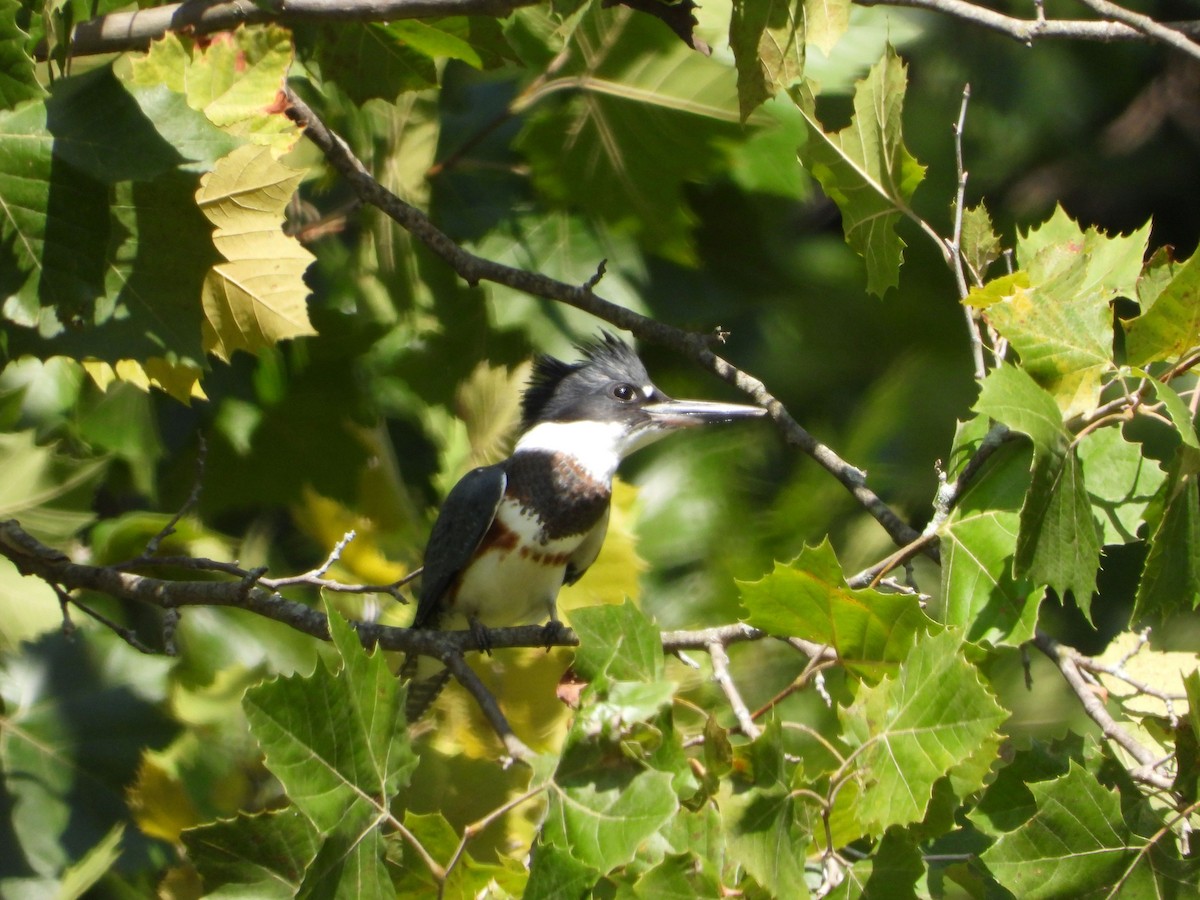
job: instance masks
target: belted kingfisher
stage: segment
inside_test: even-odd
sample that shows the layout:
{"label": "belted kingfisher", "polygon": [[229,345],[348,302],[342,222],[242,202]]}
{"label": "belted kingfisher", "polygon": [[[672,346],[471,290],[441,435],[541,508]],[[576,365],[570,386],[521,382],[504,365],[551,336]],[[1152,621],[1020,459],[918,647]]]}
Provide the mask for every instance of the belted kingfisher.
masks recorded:
{"label": "belted kingfisher", "polygon": [[[762,416],[766,411],[758,406],[671,399],[651,382],[643,363],[627,344],[605,331],[601,339],[580,347],[584,359],[574,364],[539,355],[522,399],[522,432],[510,458],[470,471],[454,487],[445,500],[428,540],[413,629],[470,628],[481,646],[487,648],[487,628],[532,622],[548,614],[547,638],[560,626],[555,603],[561,587],[578,581],[598,556],[607,530],[613,477],[622,458],[677,429]],[[434,676],[415,681],[416,656],[410,656],[401,672],[409,679],[408,721],[417,720],[437,696],[450,674],[444,669]]]}

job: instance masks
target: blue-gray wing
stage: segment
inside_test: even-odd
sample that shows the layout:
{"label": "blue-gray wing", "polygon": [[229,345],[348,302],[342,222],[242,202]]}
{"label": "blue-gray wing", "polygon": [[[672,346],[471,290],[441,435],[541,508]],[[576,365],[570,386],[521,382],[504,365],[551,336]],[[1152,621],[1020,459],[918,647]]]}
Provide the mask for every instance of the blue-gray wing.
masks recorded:
{"label": "blue-gray wing", "polygon": [[426,549],[417,611],[412,628],[436,628],[443,612],[442,600],[454,579],[467,565],[490,527],[505,491],[507,480],[504,462],[490,466],[477,468],[464,475],[447,496],[433,527]]}

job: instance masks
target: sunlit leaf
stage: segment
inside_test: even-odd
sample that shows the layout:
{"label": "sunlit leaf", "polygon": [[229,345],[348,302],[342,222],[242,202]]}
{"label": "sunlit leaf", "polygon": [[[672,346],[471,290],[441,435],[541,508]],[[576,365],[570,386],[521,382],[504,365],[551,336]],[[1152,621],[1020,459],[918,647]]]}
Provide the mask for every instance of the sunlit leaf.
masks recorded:
{"label": "sunlit leaf", "polygon": [[354,630],[330,609],[330,630],[342,665],[337,673],[321,665],[310,677],[293,676],[277,679],[248,691],[243,704],[252,732],[263,747],[267,767],[280,779],[290,799],[321,835],[320,849],[303,876],[306,889],[329,893],[355,883],[362,896],[380,896],[384,885],[390,883],[383,867],[380,825],[387,805],[409,778],[416,763],[404,725],[402,691],[380,652],[366,655]]}
{"label": "sunlit leaf", "polygon": [[1056,780],[1030,784],[1037,811],[1025,824],[1003,836],[982,854],[982,860],[998,881],[1017,896],[1033,899],[1068,896],[1084,896],[1090,892],[1111,887],[1137,857],[1142,840],[1131,834],[1122,819],[1119,799],[1116,793],[1101,786],[1094,776],[1072,762],[1069,772]]}
{"label": "sunlit leaf", "polygon": [[867,77],[855,84],[854,115],[848,128],[827,134],[816,113],[816,100],[807,84],[799,88],[793,95],[808,124],[808,139],[800,149],[801,160],[841,211],[843,228],[848,244],[866,260],[868,290],[878,295],[897,285],[904,244],[895,230],[901,217],[909,213],[909,204],[924,175],[924,169],[904,146],[902,132],[902,109],[906,87],[906,68],[890,44],[883,57],[871,70]]}
{"label": "sunlit leaf", "polygon": [[243,147],[221,161],[202,181],[196,199],[202,212],[216,227],[212,240],[227,262],[215,265],[204,281],[205,343],[209,350],[226,361],[238,350],[253,352],[281,340],[315,333],[308,319],[306,304],[308,289],[302,277],[314,257],[295,240],[282,232],[284,208],[305,173],[279,164],[267,148]]}
{"label": "sunlit leaf", "polygon": [[1029,485],[1028,450],[994,458],[957,504],[941,530],[942,565],[941,622],[961,628],[969,640],[996,644],[1019,645],[1033,638],[1041,590],[1026,579],[1017,579],[1011,574],[1019,527],[1019,511]]}
{"label": "sunlit leaf", "polygon": [[941,634],[919,640],[896,675],[872,687],[864,687],[846,714],[847,739],[860,749],[856,756],[856,776],[863,788],[857,816],[877,835],[891,825],[919,821],[925,814],[937,780],[950,775],[960,796],[980,787],[1001,739],[996,730],[1008,715],[981,680],[977,670],[961,656],[961,636],[949,630]]}
{"label": "sunlit leaf", "polygon": [[1087,615],[1095,587],[1101,541],[1079,459],[1062,422],[1062,416],[1053,398],[1022,369],[1004,364],[991,371],[983,383],[976,410],[1030,436],[1034,444],[1032,480],[1021,509],[1019,530],[1013,576],[1050,586],[1060,593],[1072,591],[1076,601]]}
{"label": "sunlit leaf", "polygon": [[264,898],[286,898],[294,896],[318,849],[320,836],[307,818],[293,807],[254,815],[242,814],[233,819],[220,821],[184,832],[182,839],[190,860],[203,875],[205,884],[210,889],[236,887]]}
{"label": "sunlit leaf", "polygon": [[927,623],[915,596],[848,587],[828,539],[815,547],[807,547],[791,565],[776,564],[773,572],[761,581],[740,583],[742,601],[748,611],[747,623],[780,636],[797,636],[832,647],[849,669],[872,682],[893,671],[906,658],[916,635]]}
{"label": "sunlit leaf", "polygon": [[1138,530],[1145,518],[1147,507],[1166,477],[1162,469],[1152,460],[1145,456],[1141,445],[1127,441],[1118,428],[1104,428],[1090,433],[1078,444],[1078,452],[1093,510],[1100,514],[1104,544],[1108,545],[1132,542],[1139,539]]}
{"label": "sunlit leaf", "polygon": [[729,35],[738,73],[738,92],[739,106],[743,122],[760,105],[778,92],[795,84],[803,75],[805,44],[805,5],[803,0],[734,0]]}
{"label": "sunlit leaf", "polygon": [[1116,296],[1133,296],[1149,234],[1149,225],[1129,236],[1111,237],[1095,229],[1081,230],[1060,207],[1048,221],[1018,237],[1016,255],[1024,280],[1008,279],[1009,291],[998,299],[992,294],[968,296],[966,303],[981,308],[988,322],[1020,353],[1022,367],[1052,395],[1066,417],[1094,407],[1099,398],[1102,376],[1113,367],[1113,343],[1111,303]]}
{"label": "sunlit leaf", "polygon": [[185,94],[190,107],[203,113],[216,125],[255,144],[268,145],[280,152],[290,147],[298,136],[297,128],[283,113],[279,100],[293,55],[291,32],[276,26],[258,26],[217,33],[198,45],[171,32],[152,44],[150,51],[132,61],[132,80],[134,84],[149,87],[163,83],[176,92]]}
{"label": "sunlit leaf", "polygon": [[1128,362],[1133,365],[1144,365],[1157,360],[1175,360],[1187,351],[1200,345],[1200,254],[1193,254],[1187,261],[1170,267],[1172,279],[1157,292],[1152,306],[1140,316],[1123,323],[1126,331],[1126,350]]}
{"label": "sunlit leaf", "polygon": [[968,208],[963,212],[962,229],[960,242],[962,255],[970,269],[978,278],[983,279],[989,267],[1000,255],[1002,249],[999,237],[995,233],[991,218],[985,205],[981,202],[978,206]]}
{"label": "sunlit leaf", "polygon": [[798,811],[798,800],[792,795],[789,768],[784,759],[780,724],[774,719],[748,749],[739,771],[731,781],[721,783],[725,792],[717,799],[723,815],[728,855],[742,866],[764,888],[776,896],[805,897],[804,860],[798,849],[807,845],[803,816]]}
{"label": "sunlit leaf", "polygon": [[833,48],[849,28],[851,4],[848,0],[805,0],[804,7],[805,33],[807,40],[828,56]]}

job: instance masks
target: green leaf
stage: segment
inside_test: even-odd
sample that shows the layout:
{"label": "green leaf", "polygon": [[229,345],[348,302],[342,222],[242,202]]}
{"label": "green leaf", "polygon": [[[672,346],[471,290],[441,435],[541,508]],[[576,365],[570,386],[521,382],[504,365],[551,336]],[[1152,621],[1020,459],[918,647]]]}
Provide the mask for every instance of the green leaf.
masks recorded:
{"label": "green leaf", "polygon": [[[0,698],[6,711],[0,722],[0,771],[11,805],[6,817],[6,839],[12,850],[5,859],[20,858],[38,875],[57,877],[95,851],[102,853],[115,825],[126,824],[121,853],[128,866],[145,865],[146,841],[134,824],[126,793],[135,776],[144,750],[166,747],[178,731],[159,709],[167,661],[135,653],[111,634],[81,628],[70,641],[60,633],[47,635],[0,660]],[[71,678],[55,677],[69,671]],[[154,703],[144,698],[157,694]]]}
{"label": "green leaf", "polygon": [[124,832],[124,826],[119,824],[114,826],[104,838],[94,846],[75,864],[71,866],[64,872],[58,891],[55,896],[57,900],[74,900],[87,896],[89,891],[115,866],[121,854],[120,847]]}
{"label": "green leaf", "polygon": [[1112,887],[1139,853],[1138,847],[1145,842],[1129,832],[1122,819],[1119,799],[1115,792],[1106,789],[1089,773],[1072,761],[1068,773],[1054,780],[1030,785],[1037,811],[1025,824],[1003,836],[982,854],[981,859],[1000,883],[1017,896],[1030,899],[1085,895]]}
{"label": "green leaf", "polygon": [[1093,510],[1100,514],[1103,531],[1103,543],[1107,545],[1127,543],[1139,540],[1137,532],[1146,515],[1147,506],[1166,478],[1165,473],[1154,461],[1145,456],[1141,445],[1127,441],[1118,428],[1104,428],[1088,433],[1078,445],[1078,452]]}
{"label": "green leaf", "polygon": [[[109,241],[109,218],[106,186],[53,157],[54,138],[47,126],[47,109],[44,103],[29,103],[14,111],[0,113],[0,256],[12,294],[6,298],[1,311],[8,320],[28,328],[39,327],[48,332],[58,330],[59,321],[81,321],[102,289],[105,251]],[[25,281],[13,284],[14,274]]]}
{"label": "green leaf", "polygon": [[1096,522],[1078,458],[1073,450],[1063,456],[1035,454],[1030,487],[1021,511],[1020,526],[1013,575],[1047,585],[1061,594],[1070,590],[1084,615],[1090,617],[1091,598],[1095,590],[1102,536]]}
{"label": "green leaf", "polygon": [[867,77],[855,84],[854,113],[849,126],[837,133],[826,133],[816,114],[816,100],[806,85],[792,95],[808,123],[808,139],[800,150],[801,161],[840,209],[847,243],[866,261],[868,290],[879,296],[897,285],[904,245],[895,229],[902,215],[911,215],[909,204],[924,175],[924,169],[905,148],[902,135],[902,108],[906,86],[906,68],[890,44],[883,57],[871,70]]}
{"label": "green leaf", "polygon": [[314,257],[299,242],[283,233],[284,209],[304,174],[277,162],[267,147],[244,146],[219,162],[213,171],[202,178],[196,200],[202,212],[216,227],[212,240],[227,262],[214,266],[204,282],[202,299],[206,318],[204,330],[206,347],[226,362],[238,349],[254,353],[281,340],[316,333],[309,321],[306,308],[308,289],[302,278]]}
{"label": "green leaf", "polygon": [[985,277],[987,269],[1001,254],[1001,242],[995,232],[991,218],[985,205],[982,202],[976,206],[967,208],[963,213],[960,243],[962,256],[971,271],[981,280]]}
{"label": "green leaf", "polygon": [[1200,344],[1200,255],[1194,254],[1187,261],[1170,267],[1171,280],[1157,292],[1152,306],[1137,317],[1123,324],[1126,331],[1126,353],[1129,364],[1141,366],[1157,360],[1176,360],[1189,350]]}
{"label": "green leaf", "polygon": [[1193,450],[1200,451],[1200,441],[1192,412],[1179,395],[1169,384],[1165,384],[1143,373],[1147,384],[1154,392],[1158,401],[1162,403],[1171,421],[1179,434],[1183,444]]}
{"label": "green leaf", "polygon": [[1072,591],[1078,604],[1087,614],[1095,587],[1101,540],[1074,447],[1070,444],[1057,403],[1022,369],[1002,364],[986,377],[974,409],[1028,435],[1035,443],[1031,483],[1022,506],[1013,573],[1015,578],[1048,585],[1060,593]]}
{"label": "green leaf", "polygon": [[1017,579],[1011,574],[1019,527],[1019,511],[1029,485],[1029,450],[1015,451],[1001,450],[965,493],[941,529],[942,570],[941,611],[939,622],[962,629],[968,640],[996,645],[1017,646],[1033,638],[1041,590],[1026,579]]}
{"label": "green leaf", "polygon": [[1149,616],[1165,617],[1177,612],[1194,610],[1200,603],[1200,501],[1195,475],[1179,475],[1182,454],[1178,454],[1169,482],[1162,488],[1167,496],[1163,514],[1152,535],[1149,549],[1138,586],[1133,619],[1138,622]]}
{"label": "green leaf", "polygon": [[1044,390],[1021,368],[1009,365],[1000,365],[991,371],[982,383],[980,394],[974,410],[1029,436],[1039,454],[1063,454],[1070,437],[1065,429],[1062,414],[1050,395]]}
{"label": "green leaf", "polygon": [[383,866],[380,828],[390,802],[408,781],[417,761],[410,747],[403,715],[403,694],[380,652],[369,655],[362,649],[355,632],[334,610],[328,610],[330,632],[342,666],[336,674],[322,665],[309,677],[280,678],[247,691],[243,704],[252,733],[263,748],[266,765],[280,780],[289,798],[321,835],[321,845],[314,862],[306,871],[301,891],[312,890],[324,894],[346,889],[352,882],[363,896],[379,896],[389,881]]}
{"label": "green leaf", "polygon": [[808,838],[790,784],[790,767],[785,763],[781,738],[782,728],[778,720],[773,719],[748,749],[747,765],[739,768],[741,773],[723,784],[724,791],[717,799],[724,818],[727,853],[730,859],[743,866],[749,875],[773,896],[806,897],[803,856],[796,849],[807,846]]}
{"label": "green leaf", "polygon": [[581,642],[575,657],[575,668],[585,680],[591,681],[603,676],[619,681],[652,682],[662,679],[664,668],[662,644],[659,629],[627,598],[621,606],[607,605],[576,609],[571,614],[571,623]]}
{"label": "green leaf", "polygon": [[[1016,257],[1026,280],[1008,279],[1009,293],[1000,300],[983,306],[986,319],[1019,352],[1022,366],[1052,396],[1066,417],[1094,407],[1099,399],[1102,376],[1113,367],[1111,301],[1119,295],[1133,296],[1149,233],[1149,225],[1129,236],[1110,237],[1094,229],[1083,231],[1058,207],[1050,220],[1017,239]],[[977,305],[974,294],[966,302]]]}
{"label": "green leaf", "polygon": [[980,678],[976,669],[963,658],[960,634],[950,630],[919,641],[897,674],[872,687],[864,687],[846,713],[846,739],[857,749],[855,776],[863,788],[856,815],[875,834],[880,835],[890,826],[920,821],[925,815],[936,781],[948,775],[954,783],[955,791],[961,798],[981,786],[1001,741],[996,730],[1007,715]]}
{"label": "green leaf", "polygon": [[[567,852],[582,865],[605,874],[633,859],[641,845],[667,823],[677,813],[678,805],[669,774],[648,770],[635,772],[627,765],[619,765],[582,753],[568,754],[548,789],[548,809],[542,832],[542,842]],[[578,761],[581,757],[587,760],[582,766]]]}
{"label": "green leaf", "polygon": [[335,83],[358,105],[377,97],[392,103],[400,93],[432,87],[437,84],[437,70],[434,60],[422,47],[409,45],[411,36],[428,37],[424,32],[435,30],[417,23],[365,23],[341,22],[334,25],[303,25],[296,29],[297,50],[317,64],[322,80]]}
{"label": "green leaf", "polygon": [[307,817],[294,807],[251,815],[246,814],[184,831],[181,836],[189,859],[201,874],[207,889],[235,886],[256,897],[285,899],[295,896],[306,870],[316,856],[321,837]]}
{"label": "green leaf", "polygon": [[17,16],[23,7],[19,0],[0,0],[0,110],[12,109],[25,101],[44,97],[45,91],[37,80],[35,65],[25,48],[30,37],[17,25]]}
{"label": "green leaf", "polygon": [[65,540],[96,518],[92,503],[96,485],[108,465],[108,459],[80,460],[61,454],[55,446],[39,446],[32,431],[0,433],[0,468],[5,474],[0,480],[0,519],[19,518],[23,527],[42,539],[54,542]]}
{"label": "green leaf", "polygon": [[776,563],[773,573],[756,582],[739,582],[741,596],[748,613],[746,623],[780,636],[797,636],[833,647],[846,667],[870,682],[895,671],[912,647],[915,635],[928,623],[915,596],[848,587],[831,545],[827,538],[817,547],[806,547],[794,562],[786,566]]}
{"label": "green leaf", "polygon": [[562,898],[583,898],[589,896],[600,877],[600,872],[584,863],[573,852],[543,843],[534,847],[529,878],[522,900],[558,900]]}
{"label": "green leaf", "polygon": [[684,262],[693,260],[691,227],[693,218],[683,192],[685,183],[699,180],[723,167],[728,156],[725,145],[741,138],[737,100],[727,67],[688,48],[652,18],[625,10],[603,10],[593,3],[573,32],[567,58],[555,75],[522,101],[522,109],[556,92],[572,90],[563,101],[537,103],[514,145],[529,161],[535,186],[551,200],[604,221],[620,234],[636,236],[643,249]]}
{"label": "green leaf", "polygon": [[805,48],[804,0],[733,0],[729,39],[738,74],[738,95],[741,118],[744,122],[755,109],[778,92],[795,84],[803,75]]}
{"label": "green leaf", "polygon": [[927,871],[919,846],[905,830],[894,827],[887,831],[872,855],[855,863],[847,869],[845,879],[839,887],[827,896],[834,898],[850,899],[886,897],[890,900],[905,900],[918,897],[915,888],[918,881]]}

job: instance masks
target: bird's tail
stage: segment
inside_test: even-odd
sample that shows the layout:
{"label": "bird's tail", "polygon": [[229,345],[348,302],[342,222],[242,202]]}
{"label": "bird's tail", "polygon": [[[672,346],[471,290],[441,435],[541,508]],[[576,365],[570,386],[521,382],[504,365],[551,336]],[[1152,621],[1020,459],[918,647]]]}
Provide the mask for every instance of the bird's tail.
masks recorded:
{"label": "bird's tail", "polygon": [[444,667],[429,675],[422,675],[420,663],[421,658],[419,654],[411,653],[406,656],[399,673],[402,680],[407,681],[408,689],[405,710],[406,718],[409,724],[415,723],[426,714],[450,679],[451,673],[449,669]]}

